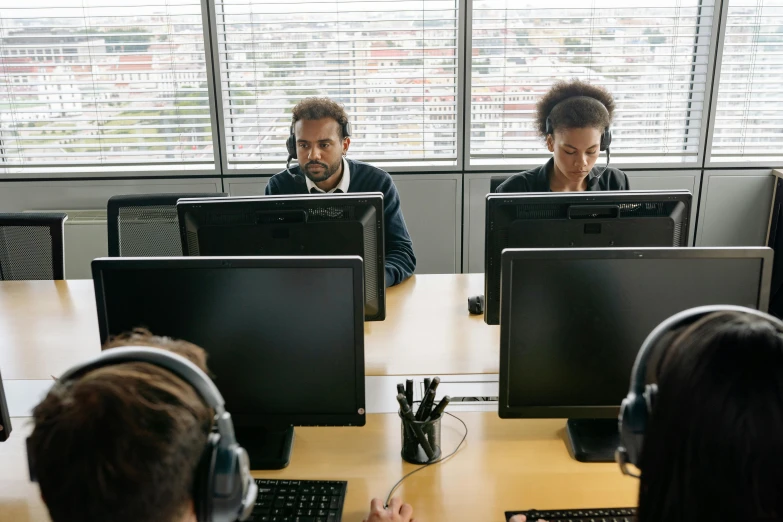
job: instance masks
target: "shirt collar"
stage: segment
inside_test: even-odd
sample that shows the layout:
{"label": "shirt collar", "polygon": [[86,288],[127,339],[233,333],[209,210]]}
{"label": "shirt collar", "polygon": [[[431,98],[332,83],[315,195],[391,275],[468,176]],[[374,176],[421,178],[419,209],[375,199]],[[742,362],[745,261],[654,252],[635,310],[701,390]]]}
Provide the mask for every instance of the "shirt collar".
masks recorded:
{"label": "shirt collar", "polygon": [[[347,159],[343,156],[343,171],[340,183],[333,189],[327,192],[330,193],[334,193],[338,189],[347,194],[350,183],[350,167]],[[312,193],[314,188],[316,192],[323,193],[327,193],[318,187],[305,174],[305,179],[307,186],[307,190]]]}

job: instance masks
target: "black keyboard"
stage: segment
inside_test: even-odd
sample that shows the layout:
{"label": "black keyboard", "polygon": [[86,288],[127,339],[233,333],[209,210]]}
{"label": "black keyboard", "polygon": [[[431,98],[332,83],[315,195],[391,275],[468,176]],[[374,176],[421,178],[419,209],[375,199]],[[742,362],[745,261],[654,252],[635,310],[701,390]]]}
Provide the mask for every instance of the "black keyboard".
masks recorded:
{"label": "black keyboard", "polygon": [[581,509],[559,510],[549,510],[509,511],[505,512],[507,522],[513,516],[522,514],[526,516],[528,522],[536,522],[539,520],[545,520],[549,522],[569,521],[574,522],[636,522],[636,508],[607,508],[605,509]]}
{"label": "black keyboard", "polygon": [[256,479],[258,494],[255,507],[251,515],[247,520],[254,522],[340,522],[348,483],[343,481],[280,480]]}

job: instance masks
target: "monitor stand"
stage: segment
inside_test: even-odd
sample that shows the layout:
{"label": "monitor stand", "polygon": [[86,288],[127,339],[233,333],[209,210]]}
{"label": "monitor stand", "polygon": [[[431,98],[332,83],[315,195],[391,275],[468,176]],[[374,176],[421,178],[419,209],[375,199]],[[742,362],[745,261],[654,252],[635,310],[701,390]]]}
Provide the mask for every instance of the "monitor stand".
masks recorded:
{"label": "monitor stand", "polygon": [[272,428],[257,426],[235,426],[236,440],[248,453],[251,470],[283,469],[289,465],[294,439],[294,426],[289,426]]}
{"label": "monitor stand", "polygon": [[569,419],[566,426],[568,451],[575,460],[582,462],[614,462],[616,450],[620,443],[618,427],[618,420],[613,417],[608,419]]}

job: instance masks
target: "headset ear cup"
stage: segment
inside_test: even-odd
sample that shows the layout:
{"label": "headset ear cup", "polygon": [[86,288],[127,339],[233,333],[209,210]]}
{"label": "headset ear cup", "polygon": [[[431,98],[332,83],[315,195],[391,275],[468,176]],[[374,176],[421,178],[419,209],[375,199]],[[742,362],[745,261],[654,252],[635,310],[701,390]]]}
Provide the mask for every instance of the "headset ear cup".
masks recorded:
{"label": "headset ear cup", "polygon": [[349,121],[346,121],[346,122],[342,129],[343,137],[343,138],[350,137],[352,133],[351,125]]}
{"label": "headset ear cup", "polygon": [[286,145],[287,151],[290,157],[295,158],[297,157],[296,150],[296,139],[293,133],[289,135],[286,141]]}
{"label": "headset ear cup", "polygon": [[611,128],[607,127],[602,135],[600,145],[600,151],[604,151],[610,148],[611,143],[612,139],[612,135]]}
{"label": "headset ear cup", "polygon": [[210,433],[203,453],[195,474],[193,486],[193,497],[194,507],[198,522],[211,522],[213,517],[213,506],[214,474],[218,445],[220,438],[219,434],[215,433]]}

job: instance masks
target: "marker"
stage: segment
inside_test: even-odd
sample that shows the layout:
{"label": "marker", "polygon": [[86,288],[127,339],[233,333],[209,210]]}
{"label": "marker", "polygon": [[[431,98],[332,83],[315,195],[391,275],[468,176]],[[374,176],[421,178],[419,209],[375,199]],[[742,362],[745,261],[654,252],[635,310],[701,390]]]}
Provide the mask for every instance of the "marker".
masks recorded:
{"label": "marker", "polygon": [[430,415],[426,420],[434,420],[441,416],[446,407],[450,401],[450,396],[444,396],[442,399],[434,409]]}
{"label": "marker", "polygon": [[438,386],[441,381],[442,380],[438,377],[434,377],[431,382],[430,385],[429,389],[436,391]]}
{"label": "marker", "polygon": [[413,379],[407,379],[405,385],[405,397],[409,405],[413,405],[413,387],[414,383]]}
{"label": "marker", "polygon": [[433,405],[435,396],[435,390],[430,389],[422,401],[420,405],[416,414],[416,421],[424,421],[428,417]]}
{"label": "marker", "polygon": [[419,424],[417,424],[409,405],[405,399],[404,395],[400,394],[396,396],[401,408],[401,414],[413,431],[418,441],[428,458],[428,459],[432,459],[434,455],[434,452],[426,438]]}
{"label": "marker", "polygon": [[397,387],[398,394],[403,394],[405,393],[405,389],[403,384],[398,382]]}

